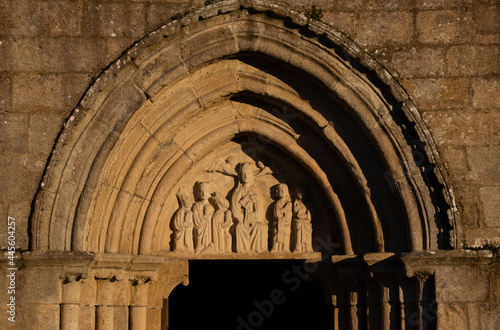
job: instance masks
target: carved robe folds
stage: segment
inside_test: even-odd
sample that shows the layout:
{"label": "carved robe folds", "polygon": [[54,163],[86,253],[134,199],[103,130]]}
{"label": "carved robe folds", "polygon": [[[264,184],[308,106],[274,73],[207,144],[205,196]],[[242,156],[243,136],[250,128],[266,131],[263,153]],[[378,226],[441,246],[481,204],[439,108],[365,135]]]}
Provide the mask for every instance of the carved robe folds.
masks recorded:
{"label": "carved robe folds", "polygon": [[[248,162],[236,163],[230,156],[225,163],[208,172],[219,173],[235,178],[236,185],[231,193],[231,187],[226,188],[230,192],[229,201],[226,194],[211,191],[209,181],[197,182],[194,187],[195,201],[190,208],[187,196],[179,192],[177,196],[179,207],[172,219],[173,236],[172,247],[173,252],[218,253],[237,252],[268,252],[270,247],[272,252],[306,252],[312,252],[312,235],[311,214],[309,208],[303,201],[304,190],[298,186],[295,192],[295,199],[292,204],[287,184],[281,183],[276,186],[276,193],[277,199],[271,206],[264,203],[266,199],[262,191],[266,191],[261,182],[254,184],[261,176],[273,174],[272,170],[261,162],[254,163]],[[268,214],[271,226],[266,218],[266,213],[272,206],[272,214]],[[270,229],[272,235],[271,246],[269,246],[268,235]]]}
{"label": "carved robe folds", "polygon": [[212,240],[212,216],[214,212],[214,209],[209,200],[210,195],[208,182],[199,182],[197,185],[198,201],[193,204],[192,209],[193,214],[194,230],[195,252],[199,253],[211,246]]}
{"label": "carved robe folds", "polygon": [[212,202],[216,208],[212,218],[212,238],[214,246],[214,251],[225,252],[231,252],[232,246],[232,237],[229,231],[231,225],[233,224],[231,211],[228,210],[229,206],[229,201],[225,198],[219,193],[214,193],[212,198]]}
{"label": "carved robe folds", "polygon": [[295,191],[295,200],[293,206],[293,217],[295,232],[295,247],[294,252],[312,252],[312,233],[311,214],[308,208],[302,200],[304,193],[303,187],[297,187]]}
{"label": "carved robe folds", "polygon": [[253,251],[260,252],[267,251],[267,225],[264,219],[264,216],[261,199],[254,191],[253,187],[241,185],[234,190],[231,200],[231,210],[236,223],[235,235],[236,245],[236,252],[242,252]]}
{"label": "carved robe folds", "polygon": [[279,251],[290,252],[291,233],[292,215],[292,203],[289,194],[288,188],[286,184],[279,184],[276,189],[276,193],[279,199],[274,203],[273,214],[273,226],[272,230],[273,236],[273,244],[272,251]]}
{"label": "carved robe folds", "polygon": [[193,244],[193,224],[192,213],[188,206],[188,201],[185,195],[178,194],[177,197],[179,204],[179,209],[175,212],[173,222],[174,237],[173,250],[176,251],[185,251],[192,252],[194,251]]}

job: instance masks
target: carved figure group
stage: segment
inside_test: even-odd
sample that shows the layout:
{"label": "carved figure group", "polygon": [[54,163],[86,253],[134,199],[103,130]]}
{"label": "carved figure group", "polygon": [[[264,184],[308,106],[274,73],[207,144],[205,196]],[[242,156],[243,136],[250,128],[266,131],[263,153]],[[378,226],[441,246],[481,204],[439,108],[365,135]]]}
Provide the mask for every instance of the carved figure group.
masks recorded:
{"label": "carved figure group", "polygon": [[[228,201],[219,191],[211,193],[209,181],[196,182],[194,189],[195,202],[189,209],[187,195],[177,193],[179,208],[174,214],[172,221],[172,227],[174,232],[172,248],[174,252],[230,252],[234,250],[238,252],[261,252],[268,251],[268,233],[269,225],[265,215],[267,207],[263,204],[263,199],[255,185],[255,179],[261,175],[272,174],[272,170],[260,162],[256,164],[245,162],[236,164],[232,158],[228,158],[225,163],[219,166],[212,171],[237,178],[237,183]],[[296,188],[293,203],[290,197],[288,186],[282,182],[276,188],[277,199],[272,206],[271,235],[271,251],[282,252],[290,252],[293,246],[295,252],[312,252],[312,230],[310,210],[303,200],[304,196],[304,190],[301,186]]]}

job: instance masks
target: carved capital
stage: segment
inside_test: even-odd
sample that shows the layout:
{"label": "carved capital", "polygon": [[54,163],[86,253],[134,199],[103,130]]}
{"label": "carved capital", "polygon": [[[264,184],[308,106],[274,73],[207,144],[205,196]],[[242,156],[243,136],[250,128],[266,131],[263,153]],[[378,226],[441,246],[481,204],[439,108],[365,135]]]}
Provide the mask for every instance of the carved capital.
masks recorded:
{"label": "carved capital", "polygon": [[73,283],[82,282],[87,279],[87,275],[86,273],[82,273],[76,272],[78,273],[64,273],[61,277],[63,285],[64,284],[68,284]]}

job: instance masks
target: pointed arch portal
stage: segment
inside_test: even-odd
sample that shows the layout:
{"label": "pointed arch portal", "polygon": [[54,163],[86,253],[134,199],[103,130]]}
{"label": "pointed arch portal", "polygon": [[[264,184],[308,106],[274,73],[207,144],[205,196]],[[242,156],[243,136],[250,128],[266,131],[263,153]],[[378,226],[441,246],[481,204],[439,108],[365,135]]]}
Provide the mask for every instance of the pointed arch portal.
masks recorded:
{"label": "pointed arch portal", "polygon": [[[430,275],[423,273],[423,280],[407,279],[414,274],[395,263],[394,254],[456,247],[458,228],[452,193],[432,140],[412,102],[391,75],[365,54],[351,41],[326,25],[283,7],[263,1],[224,1],[205,7],[150,34],[127,51],[98,78],[72,113],[59,137],[36,197],[31,222],[32,250],[93,255],[89,264],[95,285],[103,290],[116,281],[130,286],[129,313],[131,327],[144,325],[147,320],[158,319],[162,303],[177,284],[188,281],[188,259],[299,259],[317,263],[322,272],[314,275],[325,291],[334,314],[344,310],[351,322],[401,322],[394,309],[397,304],[401,314],[410,311],[422,316],[423,284]],[[291,187],[306,183],[312,208],[313,253],[303,254],[265,252],[254,254],[177,254],[172,251],[172,218],[177,209],[176,194],[180,191],[190,192],[196,181],[208,181],[229,197],[234,179],[209,171],[224,162],[230,155],[240,162],[259,162],[271,170],[264,190],[283,181]],[[96,322],[104,320],[111,307],[97,303]],[[273,195],[268,189],[266,198],[271,204]],[[397,279],[397,287],[392,286],[390,278]]]}

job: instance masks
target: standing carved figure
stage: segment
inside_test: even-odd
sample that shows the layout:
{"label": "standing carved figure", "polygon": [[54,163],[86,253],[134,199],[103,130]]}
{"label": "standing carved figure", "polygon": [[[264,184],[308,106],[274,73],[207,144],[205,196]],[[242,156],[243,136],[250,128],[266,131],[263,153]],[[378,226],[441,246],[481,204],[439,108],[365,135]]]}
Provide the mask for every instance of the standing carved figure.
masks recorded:
{"label": "standing carved figure", "polygon": [[305,193],[304,187],[298,186],[295,190],[295,200],[293,206],[293,216],[295,236],[295,245],[294,252],[312,252],[312,233],[311,214],[309,209],[303,200]]}
{"label": "standing carved figure", "polygon": [[212,239],[215,251],[224,252],[231,252],[232,244],[232,238],[229,232],[230,227],[232,224],[232,215],[230,210],[228,210],[230,205],[228,200],[219,192],[215,192],[212,196],[212,203],[215,207],[215,211],[212,218]]}
{"label": "standing carved figure", "polygon": [[194,251],[193,242],[193,214],[188,205],[189,203],[188,199],[186,195],[179,192],[176,196],[179,204],[179,208],[174,214],[172,224],[174,233],[173,250],[175,252],[182,252],[180,251],[192,252]]}
{"label": "standing carved figure", "polygon": [[292,217],[292,203],[289,194],[289,190],[287,184],[281,183],[276,188],[276,193],[278,200],[274,203],[273,214],[272,232],[273,238],[272,245],[273,243],[272,251],[279,251],[290,252],[291,231]]}
{"label": "standing carved figure", "polygon": [[194,227],[194,232],[195,252],[199,253],[212,247],[212,231],[211,227],[214,210],[213,206],[209,203],[210,193],[210,186],[208,182],[197,182],[195,185],[196,202],[193,204],[192,208]]}
{"label": "standing carved figure", "polygon": [[236,252],[242,252],[253,251],[260,252],[267,251],[267,222],[265,219],[262,200],[254,185],[254,181],[255,175],[252,163],[247,162],[238,164],[237,168],[238,178],[237,186],[233,192],[231,198],[231,210],[233,217],[236,222],[235,234],[236,244]]}

